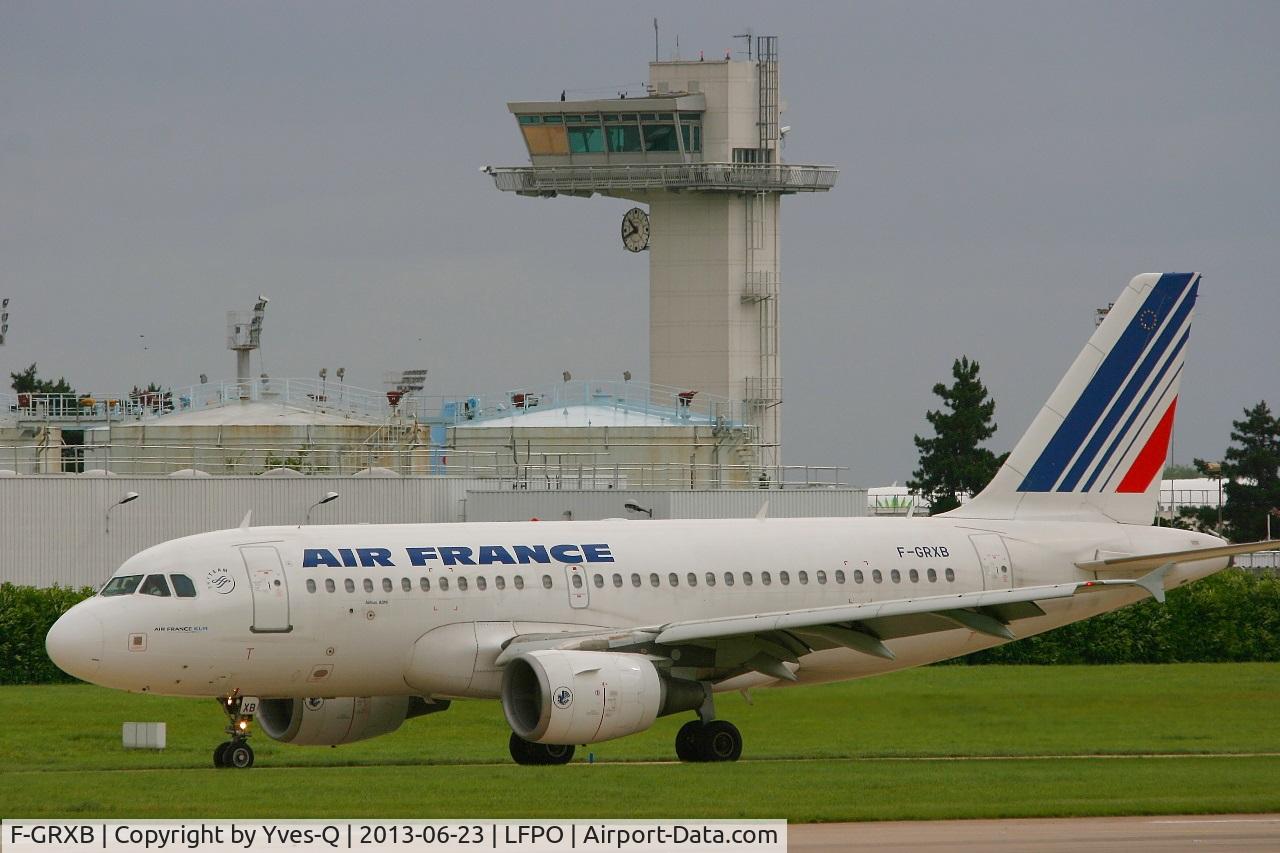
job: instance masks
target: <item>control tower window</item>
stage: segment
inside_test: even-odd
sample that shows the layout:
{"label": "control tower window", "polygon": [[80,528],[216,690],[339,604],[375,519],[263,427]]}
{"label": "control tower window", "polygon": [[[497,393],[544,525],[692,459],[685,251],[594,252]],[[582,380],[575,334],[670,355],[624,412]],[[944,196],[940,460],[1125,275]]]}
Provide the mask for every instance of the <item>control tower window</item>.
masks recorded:
{"label": "control tower window", "polygon": [[639,127],[633,124],[621,124],[606,127],[609,152],[642,152]]}
{"label": "control tower window", "polygon": [[570,153],[601,153],[605,152],[604,131],[600,126],[579,126],[567,127],[569,147]]}
{"label": "control tower window", "polygon": [[142,575],[132,575],[128,576],[121,576],[110,579],[103,588],[100,593],[103,597],[107,597],[133,594],[142,579]]}
{"label": "control tower window", "polygon": [[545,124],[563,124],[563,116],[559,115],[546,115],[542,117],[542,122]]}
{"label": "control tower window", "polygon": [[692,153],[701,152],[701,127],[697,124],[690,124],[682,123],[680,128],[682,133],[685,151]]}
{"label": "control tower window", "polygon": [[168,584],[163,575],[148,575],[139,590],[140,594],[162,597],[169,597],[171,595]]}
{"label": "control tower window", "polygon": [[674,124],[643,124],[645,149],[649,151],[676,152],[679,148]]}
{"label": "control tower window", "polygon": [[540,116],[534,115],[520,115],[518,118],[518,123],[522,125],[539,124],[541,120]]}

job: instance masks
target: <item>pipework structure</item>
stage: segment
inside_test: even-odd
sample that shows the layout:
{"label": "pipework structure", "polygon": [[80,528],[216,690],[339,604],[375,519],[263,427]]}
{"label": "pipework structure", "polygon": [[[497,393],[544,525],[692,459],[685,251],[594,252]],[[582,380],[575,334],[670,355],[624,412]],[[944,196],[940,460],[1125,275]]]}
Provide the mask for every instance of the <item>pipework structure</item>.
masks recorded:
{"label": "pipework structure", "polygon": [[839,172],[834,166],[783,163],[781,153],[779,67],[776,35],[755,38],[755,56],[748,59],[654,61],[650,63],[646,97],[578,101],[510,102],[507,109],[516,117],[531,165],[485,168],[499,190],[537,197],[600,195],[631,200],[649,207],[627,211],[620,228],[624,250],[648,251],[650,268],[650,382],[740,401],[756,437],[762,485],[781,464],[781,410],[783,386],[779,355],[780,239],[779,215],[781,195],[831,190]]}

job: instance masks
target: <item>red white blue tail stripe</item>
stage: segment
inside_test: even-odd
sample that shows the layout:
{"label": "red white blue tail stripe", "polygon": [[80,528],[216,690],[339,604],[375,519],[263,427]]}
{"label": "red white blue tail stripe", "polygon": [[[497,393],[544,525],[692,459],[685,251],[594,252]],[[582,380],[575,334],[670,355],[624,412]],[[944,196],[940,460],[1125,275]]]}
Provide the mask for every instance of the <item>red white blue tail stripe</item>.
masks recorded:
{"label": "red white blue tail stripe", "polygon": [[[1168,273],[1161,276],[1127,324],[1018,486],[1017,492],[1145,493],[1163,468],[1177,402],[1177,392],[1200,276],[1194,273]],[[1108,321],[1126,322],[1122,317],[1108,317]]]}

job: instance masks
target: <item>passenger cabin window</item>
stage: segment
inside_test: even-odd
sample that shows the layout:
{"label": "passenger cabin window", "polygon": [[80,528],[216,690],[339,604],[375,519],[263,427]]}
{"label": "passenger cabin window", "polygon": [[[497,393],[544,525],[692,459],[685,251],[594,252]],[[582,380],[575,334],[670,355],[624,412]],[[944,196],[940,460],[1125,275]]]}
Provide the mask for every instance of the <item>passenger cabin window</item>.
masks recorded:
{"label": "passenger cabin window", "polygon": [[419,584],[421,591],[426,592],[430,592],[430,580],[424,576],[420,578]]}
{"label": "passenger cabin window", "polygon": [[743,572],[742,578],[744,585],[749,586],[753,585],[753,575],[749,572]]}
{"label": "passenger cabin window", "polygon": [[883,577],[881,572],[878,568],[872,571],[872,577],[874,582],[878,584],[883,582]]}
{"label": "passenger cabin window", "polygon": [[955,574],[953,569],[949,567],[945,569],[945,577],[948,582],[953,582],[955,579]]}
{"label": "passenger cabin window", "polygon": [[854,570],[854,579],[855,583],[860,584],[864,583],[864,573],[860,570]]}
{"label": "passenger cabin window", "polygon": [[641,579],[639,573],[631,573],[631,583],[633,587],[638,588],[641,586]]}
{"label": "passenger cabin window", "polygon": [[937,574],[935,569],[929,568],[927,571],[927,576],[928,580],[932,583],[937,581]]}
{"label": "passenger cabin window", "polygon": [[818,570],[816,573],[817,582],[820,584],[827,584],[827,577],[826,572],[822,570]]}
{"label": "passenger cabin window", "polygon": [[197,594],[194,584],[188,576],[181,574],[172,574],[169,576],[172,583],[174,591],[177,597],[188,598],[195,598]]}
{"label": "passenger cabin window", "polygon": [[706,585],[709,587],[714,587],[716,584],[716,578],[714,572],[707,572],[705,575]]}
{"label": "passenger cabin window", "polygon": [[660,579],[658,573],[651,573],[649,577],[650,583],[651,586],[657,588],[660,584]]}
{"label": "passenger cabin window", "polygon": [[516,575],[513,580],[514,585],[517,590],[524,590],[525,583],[522,575]]}
{"label": "passenger cabin window", "polygon": [[808,575],[806,571],[802,570],[797,573],[799,583],[803,585],[807,585],[808,581]]}
{"label": "passenger cabin window", "polygon": [[735,581],[733,573],[729,572],[725,572],[723,575],[725,586],[733,586]]}
{"label": "passenger cabin window", "polygon": [[574,573],[576,574],[571,575],[571,582],[574,589],[581,589],[583,586],[583,581],[581,575]]}
{"label": "passenger cabin window", "polygon": [[891,579],[894,584],[901,582],[901,575],[899,570],[895,569],[891,571]]}
{"label": "passenger cabin window", "polygon": [[457,577],[457,584],[458,590],[464,592],[468,590],[468,579],[465,577]]}
{"label": "passenger cabin window", "polygon": [[842,570],[836,570],[835,573],[836,582],[840,584],[846,584],[846,573]]}
{"label": "passenger cabin window", "polygon": [[673,572],[669,574],[668,579],[670,587],[678,587],[679,583],[679,575]]}
{"label": "passenger cabin window", "polygon": [[344,588],[347,593],[355,593],[355,586],[354,581],[350,578],[344,579]]}
{"label": "passenger cabin window", "polygon": [[612,574],[612,583],[615,588],[621,588],[623,585],[623,580],[621,575],[617,573]]}
{"label": "passenger cabin window", "polygon": [[498,590],[504,590],[506,584],[504,575],[499,575],[495,577],[495,585]]}
{"label": "passenger cabin window", "polygon": [[550,589],[553,587],[552,576],[544,574],[542,577],[542,586],[546,589]]}
{"label": "passenger cabin window", "polygon": [[480,576],[475,579],[477,588],[480,591],[485,591],[487,588],[487,582],[486,577]]}
{"label": "passenger cabin window", "polygon": [[306,588],[307,592],[313,594],[317,592],[317,585],[313,579],[306,579]]}
{"label": "passenger cabin window", "polygon": [[697,575],[693,572],[689,572],[686,577],[686,579],[688,586],[693,587],[697,587]]}
{"label": "passenger cabin window", "polygon": [[597,589],[603,588],[604,584],[604,579],[602,575],[597,574],[593,576],[593,583]]}
{"label": "passenger cabin window", "polygon": [[382,587],[383,591],[388,593],[392,592],[393,588],[393,584],[390,578],[382,578]]}
{"label": "passenger cabin window", "polygon": [[101,596],[107,597],[133,594],[139,585],[142,575],[130,575],[128,576],[121,576],[112,578],[105,584],[100,593]]}
{"label": "passenger cabin window", "polygon": [[163,575],[149,575],[142,584],[139,593],[146,595],[151,595],[159,597],[170,597],[171,595],[168,584]]}
{"label": "passenger cabin window", "polygon": [[779,580],[782,585],[789,585],[790,581],[790,574],[784,570],[779,572]]}
{"label": "passenger cabin window", "polygon": [[405,577],[401,581],[402,590],[405,592],[412,592],[412,584],[409,578]]}
{"label": "passenger cabin window", "polygon": [[336,593],[336,586],[335,582],[333,578],[326,578],[325,583],[326,593]]}
{"label": "passenger cabin window", "polygon": [[915,569],[911,569],[909,572],[909,578],[912,583],[917,583],[919,580],[919,572]]}
{"label": "passenger cabin window", "polygon": [[363,579],[363,588],[366,593],[372,593],[374,590],[374,586],[372,580],[368,578]]}
{"label": "passenger cabin window", "polygon": [[438,581],[438,586],[441,591],[448,591],[449,587],[449,579],[446,577],[441,577]]}
{"label": "passenger cabin window", "polygon": [[767,586],[771,585],[772,581],[771,573],[768,571],[761,571],[761,581],[763,585]]}

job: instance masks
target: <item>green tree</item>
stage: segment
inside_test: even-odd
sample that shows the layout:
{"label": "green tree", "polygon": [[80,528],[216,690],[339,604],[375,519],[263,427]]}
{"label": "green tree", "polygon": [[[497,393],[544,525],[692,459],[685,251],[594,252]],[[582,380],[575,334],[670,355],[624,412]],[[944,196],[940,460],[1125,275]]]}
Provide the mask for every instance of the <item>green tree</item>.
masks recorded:
{"label": "green tree", "polygon": [[949,387],[939,382],[931,390],[943,400],[943,409],[927,411],[926,417],[936,433],[934,438],[913,437],[919,453],[919,467],[907,484],[909,489],[930,499],[932,504],[931,514],[937,514],[957,507],[962,493],[975,494],[985,487],[998,470],[1004,459],[979,444],[994,436],[997,428],[993,421],[995,405],[979,378],[979,364],[964,356],[954,362],[952,372],[954,383]]}
{"label": "green tree", "polygon": [[37,364],[33,363],[26,369],[17,373],[11,373],[12,387],[16,393],[57,394],[64,394],[71,395],[76,393],[64,377],[60,377],[56,382],[39,378],[37,374]]}
{"label": "green tree", "polygon": [[[1231,541],[1244,542],[1265,539],[1268,513],[1280,507],[1280,419],[1273,415],[1264,400],[1251,408],[1245,408],[1243,420],[1233,421],[1232,444],[1224,453],[1220,468],[1225,498],[1222,514],[1224,533]],[[1198,458],[1195,462],[1198,469],[1208,474],[1211,464]],[[1273,527],[1280,524],[1273,519]]]}

